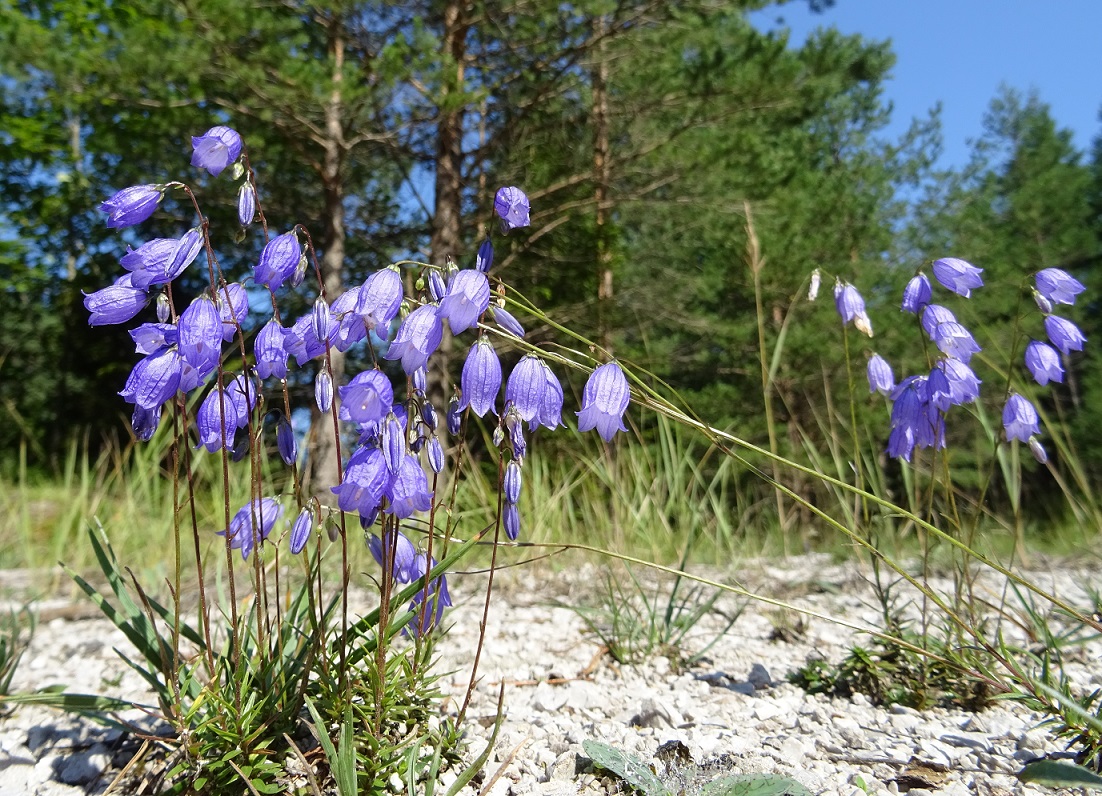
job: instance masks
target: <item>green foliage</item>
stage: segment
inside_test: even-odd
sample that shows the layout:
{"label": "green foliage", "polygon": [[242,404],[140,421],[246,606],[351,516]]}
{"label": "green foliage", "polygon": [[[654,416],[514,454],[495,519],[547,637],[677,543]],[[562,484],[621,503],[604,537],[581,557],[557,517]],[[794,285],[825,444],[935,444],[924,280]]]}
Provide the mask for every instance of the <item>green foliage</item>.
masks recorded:
{"label": "green foliage", "polygon": [[6,614],[0,614],[0,703],[11,692],[11,684],[20,661],[29,644],[35,628],[34,615],[26,607],[20,611],[10,610]]}
{"label": "green foliage", "polygon": [[1021,782],[1035,784],[1053,788],[1067,788],[1102,789],[1102,776],[1080,766],[1053,760],[1040,760],[1027,763],[1016,776]]}

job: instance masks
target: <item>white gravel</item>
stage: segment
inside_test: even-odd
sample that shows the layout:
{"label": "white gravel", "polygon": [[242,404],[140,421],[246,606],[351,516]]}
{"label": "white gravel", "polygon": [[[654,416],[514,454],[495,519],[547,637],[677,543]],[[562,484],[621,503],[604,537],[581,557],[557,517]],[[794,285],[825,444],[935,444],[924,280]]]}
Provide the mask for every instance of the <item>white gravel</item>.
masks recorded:
{"label": "white gravel", "polygon": [[[1014,774],[1026,760],[1062,749],[1039,724],[1041,717],[1012,702],[1001,702],[977,715],[960,710],[875,707],[861,696],[842,700],[807,694],[784,679],[812,655],[839,661],[856,638],[854,632],[821,619],[809,618],[801,635],[774,641],[779,610],[757,602],[747,605],[729,632],[693,667],[679,672],[661,655],[640,665],[622,666],[612,663],[575,613],[554,603],[590,599],[601,580],[600,568],[587,566],[556,573],[530,568],[499,572],[467,728],[472,757],[482,750],[489,735],[501,683],[505,683],[505,722],[479,785],[463,792],[483,795],[607,793],[611,780],[589,766],[581,745],[587,738],[611,744],[665,768],[653,757],[661,745],[679,740],[692,758],[670,774],[686,782],[706,773],[778,772],[794,778],[815,793],[850,795],[898,793],[908,788],[907,773],[927,777],[926,787],[940,794],[1031,794],[1042,790],[1019,783]],[[103,793],[136,748],[120,731],[44,708],[24,706],[0,716],[0,795]],[[64,684],[71,690],[152,702],[144,682],[112,650],[131,652],[125,637],[85,606],[53,601],[37,606],[44,617],[14,681],[15,691]],[[855,624],[874,626],[880,614],[858,564],[836,565],[824,556],[806,556],[747,567],[738,576],[759,592],[789,600],[792,604]],[[455,607],[447,616],[453,627],[440,644],[442,685],[454,713],[466,691],[482,610],[482,577],[451,578]],[[726,595],[684,643],[687,653],[704,648],[742,601]],[[1068,670],[1082,689],[1102,686],[1102,643],[1094,639]],[[1053,565],[1030,573],[1080,605],[1086,575]],[[153,718],[131,710],[127,718],[154,727]],[[984,593],[998,598],[993,582]],[[19,580],[9,575],[0,585]]]}

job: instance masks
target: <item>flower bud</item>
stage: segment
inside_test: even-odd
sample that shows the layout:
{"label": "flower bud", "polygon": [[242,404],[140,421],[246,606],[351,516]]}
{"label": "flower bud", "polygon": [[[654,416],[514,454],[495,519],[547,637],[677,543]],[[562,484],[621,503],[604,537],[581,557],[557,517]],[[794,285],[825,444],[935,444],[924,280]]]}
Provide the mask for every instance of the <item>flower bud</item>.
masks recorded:
{"label": "flower bud", "polygon": [[445,458],[442,446],[438,438],[434,436],[428,439],[428,458],[430,466],[434,473],[438,474],[443,471],[445,463]]}
{"label": "flower bud", "polygon": [[332,323],[332,318],[329,307],[322,296],[319,296],[314,303],[312,311],[312,324],[315,335],[319,341],[324,341],[328,339],[331,331]]}
{"label": "flower bud", "polygon": [[289,542],[289,546],[291,554],[298,555],[303,550],[310,537],[313,526],[313,520],[312,513],[309,508],[304,507],[300,512],[293,526]]}
{"label": "flower bud", "polygon": [[297,460],[297,443],[293,429],[286,417],[281,416],[277,424],[277,446],[281,457],[287,466],[294,466]]}
{"label": "flower bud", "polygon": [[332,408],[333,394],[333,383],[330,375],[325,369],[318,372],[315,381],[315,397],[317,406],[322,413],[328,412]]}
{"label": "flower bud", "polygon": [[429,272],[428,281],[430,294],[434,301],[440,302],[447,294],[447,288],[443,278],[438,270],[433,269]]}
{"label": "flower bud", "polygon": [[294,289],[301,285],[305,277],[306,271],[308,267],[308,259],[304,250],[297,264],[294,272],[289,282]]}
{"label": "flower bud", "polygon": [[238,202],[237,206],[240,225],[244,227],[252,223],[256,213],[255,191],[251,183],[247,182],[240,187],[238,194]]}
{"label": "flower bud", "polygon": [[814,302],[818,295],[821,285],[821,274],[820,269],[816,268],[812,273],[807,298],[808,302]]}
{"label": "flower bud", "polygon": [[449,434],[455,436],[460,433],[462,424],[462,416],[459,407],[459,398],[453,397],[449,403],[448,410],[446,416],[446,422]]}
{"label": "flower bud", "polygon": [[165,323],[169,322],[171,306],[167,294],[162,292],[158,296],[156,302],[156,315],[160,323]]}

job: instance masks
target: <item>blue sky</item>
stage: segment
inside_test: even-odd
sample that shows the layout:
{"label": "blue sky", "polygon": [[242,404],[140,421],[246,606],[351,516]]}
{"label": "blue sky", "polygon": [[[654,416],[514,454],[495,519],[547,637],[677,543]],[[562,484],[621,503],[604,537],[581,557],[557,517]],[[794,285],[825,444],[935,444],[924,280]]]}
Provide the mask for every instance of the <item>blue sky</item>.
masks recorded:
{"label": "blue sky", "polygon": [[799,0],[752,15],[756,25],[768,29],[780,20],[792,30],[792,44],[799,44],[818,26],[833,26],[845,33],[857,33],[874,40],[891,39],[898,60],[885,87],[885,97],[895,105],[889,135],[905,132],[912,118],[925,115],[939,100],[942,104],[943,165],[960,166],[968,160],[970,140],[981,136],[983,114],[1002,83],[1025,92],[1035,88],[1060,127],[1071,128],[1077,148],[1086,151],[1102,129],[1098,114],[1102,104],[1102,0],[836,0],[835,7],[813,15],[804,0]]}

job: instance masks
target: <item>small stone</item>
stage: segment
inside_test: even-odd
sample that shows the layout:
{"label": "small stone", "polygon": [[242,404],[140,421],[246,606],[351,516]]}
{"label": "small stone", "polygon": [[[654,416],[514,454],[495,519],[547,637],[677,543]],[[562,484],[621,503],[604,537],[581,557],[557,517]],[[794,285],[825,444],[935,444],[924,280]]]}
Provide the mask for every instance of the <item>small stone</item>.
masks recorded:
{"label": "small stone", "polygon": [[76,785],[85,785],[90,783],[101,775],[110,762],[109,756],[100,748],[95,748],[91,750],[71,755],[65,758],[58,773],[58,779],[65,784]]}
{"label": "small stone", "polygon": [[941,735],[938,740],[953,746],[962,747],[989,752],[992,747],[986,735],[979,733],[958,733]]}
{"label": "small stone", "polygon": [[763,690],[773,687],[773,680],[768,670],[760,663],[754,663],[747,677],[747,682],[753,685],[755,689]]}
{"label": "small stone", "polygon": [[551,765],[548,770],[548,781],[572,781],[577,774],[579,766],[579,758],[576,752],[568,751],[559,756]]}

